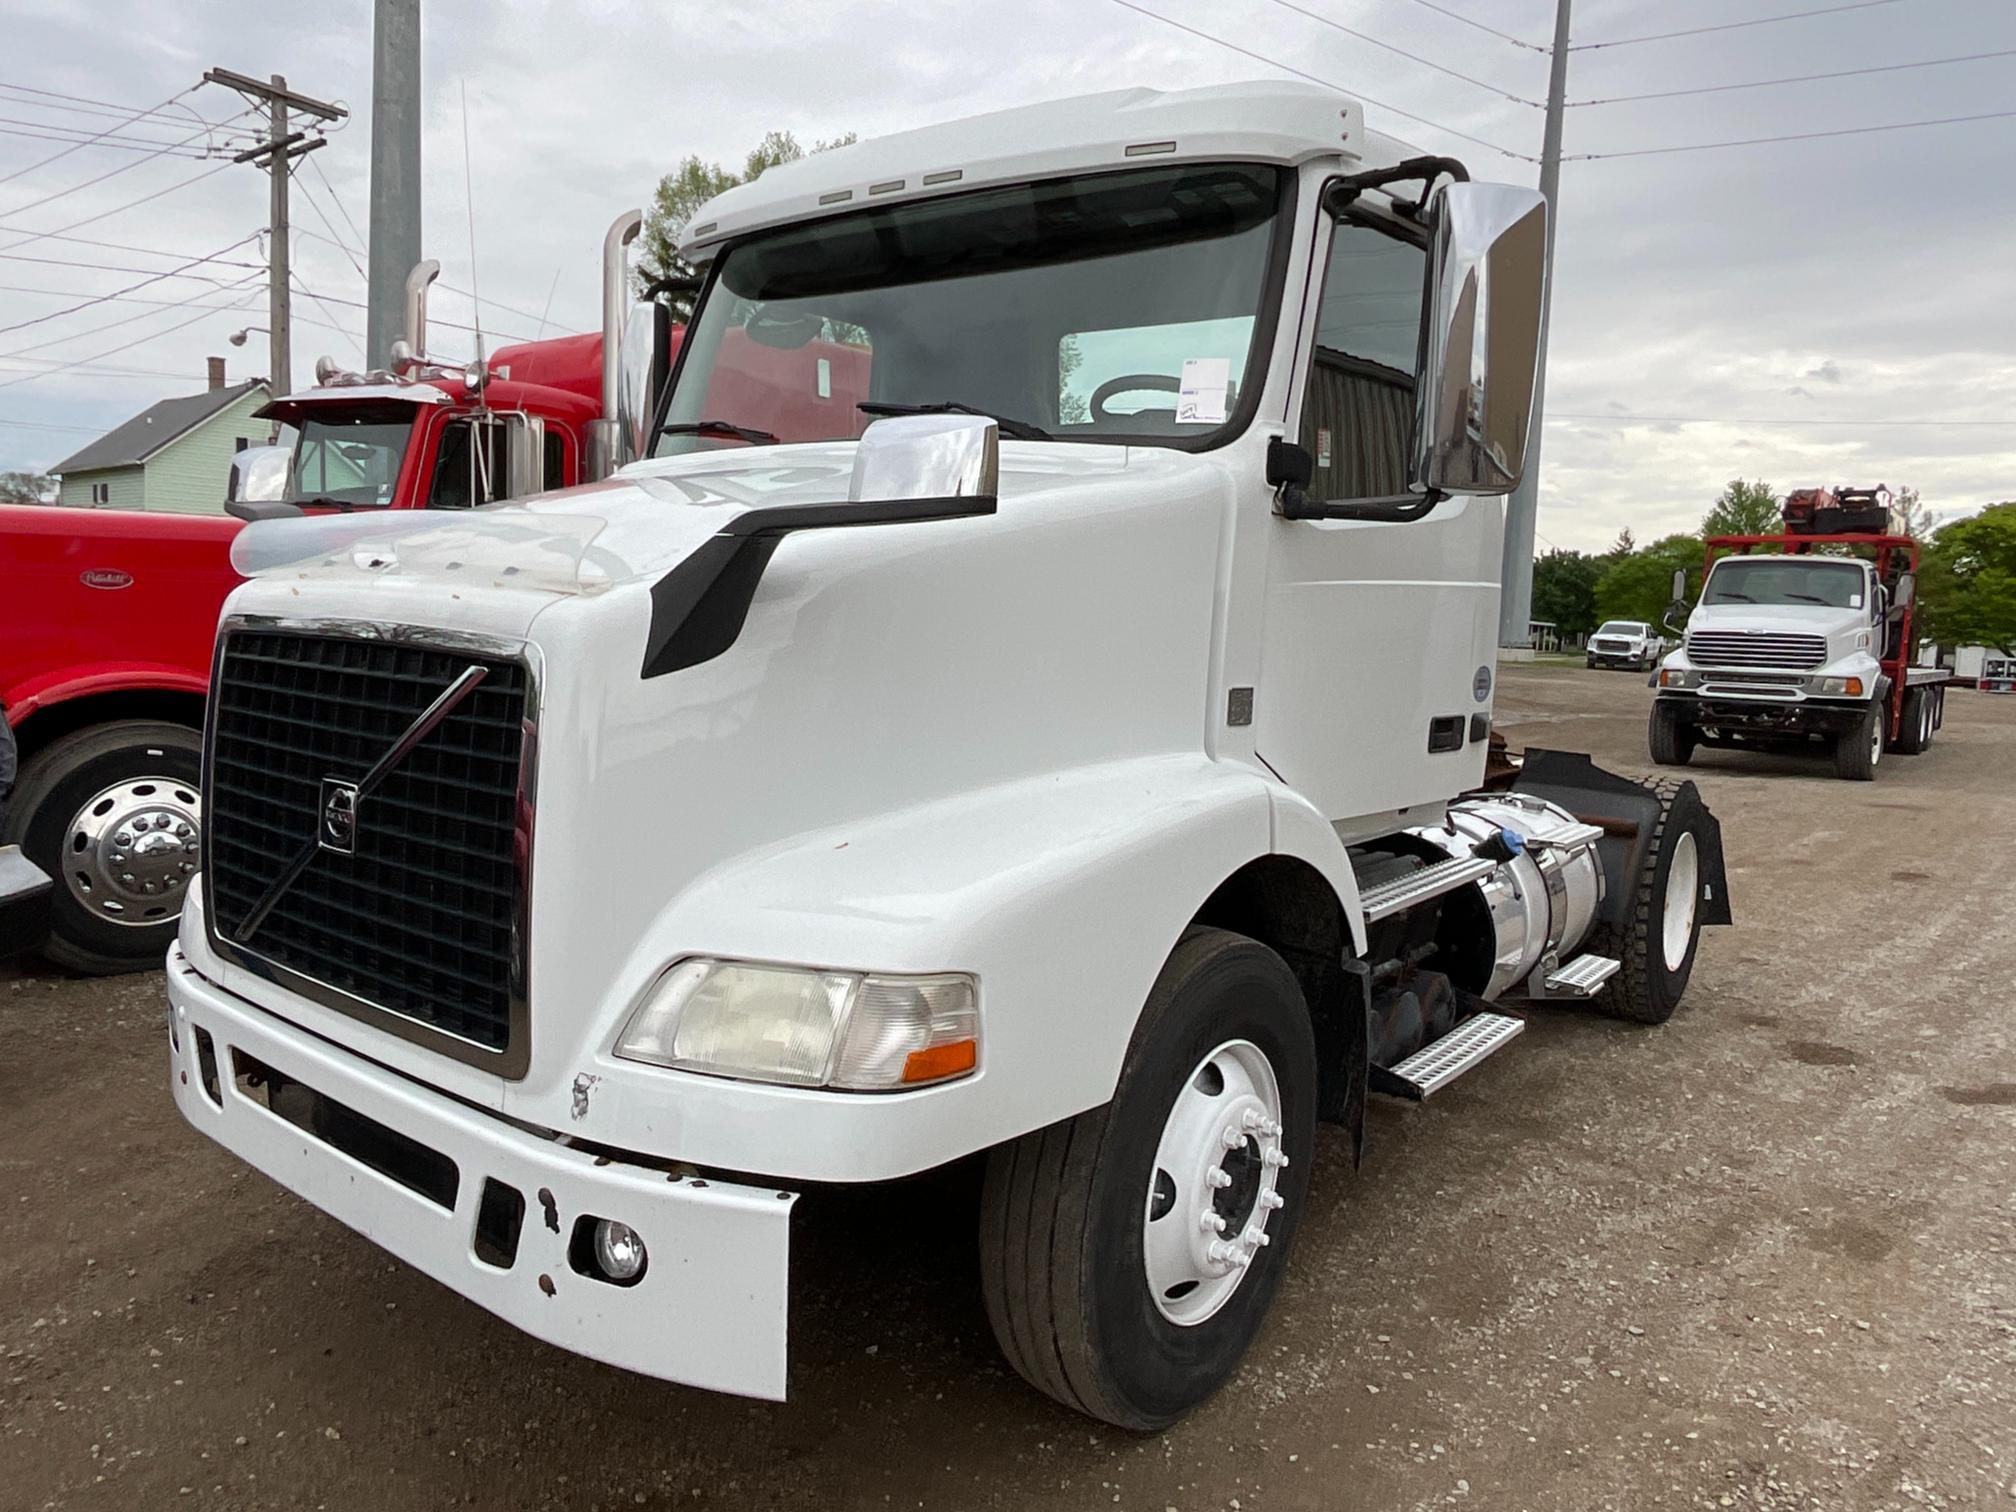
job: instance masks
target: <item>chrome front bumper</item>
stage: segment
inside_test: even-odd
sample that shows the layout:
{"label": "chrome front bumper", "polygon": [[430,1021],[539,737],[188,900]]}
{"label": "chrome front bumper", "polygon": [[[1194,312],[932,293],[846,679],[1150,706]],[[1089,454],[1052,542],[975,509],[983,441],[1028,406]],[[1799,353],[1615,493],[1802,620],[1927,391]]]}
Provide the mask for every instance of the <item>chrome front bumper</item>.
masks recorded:
{"label": "chrome front bumper", "polygon": [[[175,945],[168,952],[172,1092],[190,1125],[412,1266],[535,1337],[600,1361],[686,1385],[775,1400],[785,1397],[790,1218],[795,1192],[690,1177],[598,1156],[503,1122],[273,1018],[204,978]],[[427,1193],[277,1113],[242,1078],[263,1066],[422,1150],[431,1169],[453,1169],[452,1192]],[[582,1273],[577,1225],[583,1218],[619,1220],[644,1238],[649,1259],[635,1284],[619,1285]],[[478,1216],[486,1190],[500,1187],[523,1196],[523,1216],[509,1263],[494,1263],[477,1252]]]}

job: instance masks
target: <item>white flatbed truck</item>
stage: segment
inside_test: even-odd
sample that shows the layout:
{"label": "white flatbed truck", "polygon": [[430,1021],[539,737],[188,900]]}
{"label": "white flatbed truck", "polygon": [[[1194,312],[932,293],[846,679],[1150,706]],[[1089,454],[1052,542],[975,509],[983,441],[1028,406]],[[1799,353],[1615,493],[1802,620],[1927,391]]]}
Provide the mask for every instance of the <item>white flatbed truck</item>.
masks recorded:
{"label": "white flatbed truck", "polygon": [[[1006,1356],[1035,1387],[1100,1420],[1150,1430],[1190,1412],[1234,1372],[1285,1272],[1322,1119],[1361,1141],[1368,1093],[1426,1097],[1515,1036],[1521,1004],[1559,998],[1656,1024],[1680,1001],[1704,924],[1729,920],[1717,827],[1689,783],[1639,784],[1560,753],[1490,760],[1502,496],[1525,468],[1546,229],[1542,200],[1367,131],[1357,102],[1303,85],[1257,84],[1175,93],[1121,91],[908,132],[776,168],[699,211],[681,253],[705,273],[679,363],[654,412],[611,416],[627,464],[605,483],[457,516],[258,522],[240,534],[206,734],[206,856],[167,963],[173,1094],[193,1126],[421,1270],[536,1336],[611,1364],[725,1392],[784,1396],[792,1205],[805,1185],[885,1182],[984,1154],[980,1249],[986,1307]],[[834,342],[866,353],[866,397],[835,380]],[[803,361],[737,364],[752,341]]]}

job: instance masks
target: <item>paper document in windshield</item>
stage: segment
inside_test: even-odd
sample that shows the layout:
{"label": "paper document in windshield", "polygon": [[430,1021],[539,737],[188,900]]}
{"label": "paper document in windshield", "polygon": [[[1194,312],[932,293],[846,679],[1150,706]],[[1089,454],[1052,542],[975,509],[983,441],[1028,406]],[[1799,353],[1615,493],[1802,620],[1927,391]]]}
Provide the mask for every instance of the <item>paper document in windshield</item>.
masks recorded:
{"label": "paper document in windshield", "polygon": [[1221,424],[1226,420],[1230,362],[1229,358],[1187,358],[1182,365],[1176,417],[1178,423]]}

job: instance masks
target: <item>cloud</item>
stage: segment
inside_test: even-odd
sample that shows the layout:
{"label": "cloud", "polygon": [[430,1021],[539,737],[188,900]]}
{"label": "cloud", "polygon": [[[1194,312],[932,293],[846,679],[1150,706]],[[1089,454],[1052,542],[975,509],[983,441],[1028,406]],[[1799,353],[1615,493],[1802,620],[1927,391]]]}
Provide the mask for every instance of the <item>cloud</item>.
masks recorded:
{"label": "cloud", "polygon": [[1804,373],[1804,377],[1831,384],[1839,384],[1844,380],[1838,363],[1830,359]]}

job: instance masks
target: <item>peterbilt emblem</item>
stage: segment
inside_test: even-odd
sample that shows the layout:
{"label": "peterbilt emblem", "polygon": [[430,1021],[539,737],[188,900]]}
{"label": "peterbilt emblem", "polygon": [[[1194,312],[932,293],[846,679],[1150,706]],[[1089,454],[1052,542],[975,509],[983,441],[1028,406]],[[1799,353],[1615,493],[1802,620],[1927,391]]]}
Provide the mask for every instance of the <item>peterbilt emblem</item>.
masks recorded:
{"label": "peterbilt emblem", "polygon": [[321,848],[342,854],[354,854],[357,828],[359,793],[357,784],[330,778],[323,780],[320,813],[319,843]]}
{"label": "peterbilt emblem", "polygon": [[86,586],[99,589],[114,590],[126,588],[135,581],[131,573],[117,569],[89,569],[79,574],[79,581]]}

